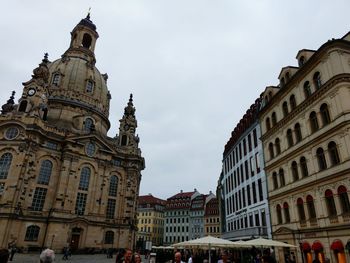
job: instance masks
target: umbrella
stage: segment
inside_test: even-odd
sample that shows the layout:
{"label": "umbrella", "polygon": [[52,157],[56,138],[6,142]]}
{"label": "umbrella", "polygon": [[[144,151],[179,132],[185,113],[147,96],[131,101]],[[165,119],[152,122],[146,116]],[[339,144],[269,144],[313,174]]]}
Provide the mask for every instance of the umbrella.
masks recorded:
{"label": "umbrella", "polygon": [[259,238],[251,240],[245,242],[246,245],[254,246],[259,247],[273,247],[271,246],[278,247],[297,247],[297,246],[282,242],[269,239]]}
{"label": "umbrella", "polygon": [[223,239],[210,236],[206,236],[206,237],[199,238],[194,240],[186,241],[171,245],[174,247],[193,248],[201,248],[208,249],[209,251],[209,263],[211,263],[211,256],[210,252],[212,248],[221,248],[228,247],[226,248],[233,247],[238,247],[238,245],[236,245],[231,241]]}

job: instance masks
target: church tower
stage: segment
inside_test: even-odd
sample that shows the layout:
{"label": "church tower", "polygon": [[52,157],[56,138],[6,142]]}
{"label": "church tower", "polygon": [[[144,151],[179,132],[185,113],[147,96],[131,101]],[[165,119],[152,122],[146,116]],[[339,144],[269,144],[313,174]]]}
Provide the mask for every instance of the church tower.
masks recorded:
{"label": "church tower", "polygon": [[73,251],[88,248],[133,247],[135,241],[136,221],[136,211],[141,174],[145,166],[139,145],[139,138],[136,134],[137,123],[131,95],[120,124],[119,133],[113,138],[106,135],[110,127],[109,112],[111,95],[107,87],[108,74],[101,74],[96,67],[95,46],[99,36],[89,14],[72,29],[70,44],[67,50],[58,60],[50,61],[47,53],[28,81],[23,83],[23,90],[16,105],[14,91],[2,108],[0,119],[0,248],[13,244],[27,251],[49,247],[59,250],[69,245]]}

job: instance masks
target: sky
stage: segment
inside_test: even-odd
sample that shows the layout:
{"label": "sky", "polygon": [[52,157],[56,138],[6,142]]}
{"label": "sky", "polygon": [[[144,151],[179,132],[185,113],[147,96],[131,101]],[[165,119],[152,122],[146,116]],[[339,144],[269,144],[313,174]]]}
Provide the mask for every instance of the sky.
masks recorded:
{"label": "sky", "polygon": [[196,189],[202,193],[215,192],[222,165],[222,153],[232,131],[245,112],[267,86],[278,84],[278,76],[282,67],[298,65],[295,56],[300,49],[317,49],[330,38],[342,38],[350,29],[349,16],[350,0],[250,0],[61,0],[57,1],[49,0],[12,0],[2,2],[0,19],[1,41],[0,80],[1,86],[0,90],[1,106],[9,97],[12,90],[16,90],[16,102],[22,93],[22,82],[29,81],[33,69],[40,63],[44,53],[48,52],[50,61],[60,58],[69,46],[71,30],[85,16],[91,6],[91,19],[97,27],[99,35],[95,51],[97,68],[103,73],[108,73],[108,87],[112,96],[110,112],[111,127],[107,135],[114,137],[118,131],[119,123],[130,94],[133,92],[142,154],[145,159],[146,167],[142,174],[140,195],[151,194],[164,200],[183,190],[187,192]]}

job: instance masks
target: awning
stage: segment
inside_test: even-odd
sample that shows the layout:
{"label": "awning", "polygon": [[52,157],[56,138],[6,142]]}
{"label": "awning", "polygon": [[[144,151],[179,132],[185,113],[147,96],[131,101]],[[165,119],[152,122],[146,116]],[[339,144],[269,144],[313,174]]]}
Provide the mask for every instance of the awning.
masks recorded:
{"label": "awning", "polygon": [[316,251],[314,252],[319,252],[323,251],[323,246],[319,241],[315,241],[312,246],[312,250]]}
{"label": "awning", "polygon": [[309,243],[308,242],[304,242],[301,244],[301,248],[303,252],[310,252],[311,251],[311,247]]}
{"label": "awning", "polygon": [[340,251],[339,252],[344,250],[344,247],[341,241],[340,240],[337,240],[333,241],[333,242],[331,246],[331,249],[336,251]]}

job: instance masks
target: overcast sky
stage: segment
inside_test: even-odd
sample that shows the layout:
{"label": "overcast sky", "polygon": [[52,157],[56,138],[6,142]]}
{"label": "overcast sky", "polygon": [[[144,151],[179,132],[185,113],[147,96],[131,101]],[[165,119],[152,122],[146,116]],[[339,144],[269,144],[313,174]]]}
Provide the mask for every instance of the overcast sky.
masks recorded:
{"label": "overcast sky", "polygon": [[1,105],[5,103],[13,89],[17,92],[16,102],[22,92],[22,83],[30,79],[32,71],[42,59],[44,52],[48,52],[51,61],[59,58],[69,46],[71,30],[87,13],[91,6],[91,20],[96,24],[99,37],[95,52],[97,60],[96,65],[102,73],[109,73],[108,87],[112,95],[110,114],[111,128],[108,134],[114,138],[130,93],[134,95],[141,150],[146,162],[146,168],[143,172],[140,194],[151,194],[165,199],[182,190],[191,191],[195,188],[202,193],[215,192],[220,173],[223,149],[238,121],[267,85],[276,85],[281,68],[288,65],[296,66],[295,56],[300,49],[317,49],[329,39],[343,37],[350,29],[349,16],[350,0],[295,0],[291,1],[245,0],[114,0],[108,1],[76,0],[42,1],[12,0],[2,2],[0,20],[1,39],[0,82]]}

